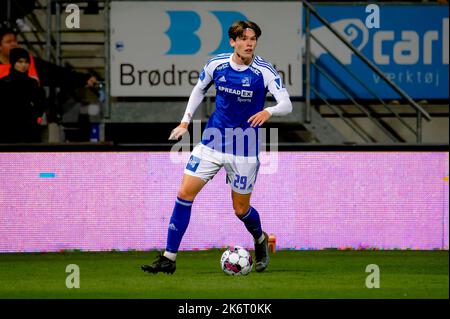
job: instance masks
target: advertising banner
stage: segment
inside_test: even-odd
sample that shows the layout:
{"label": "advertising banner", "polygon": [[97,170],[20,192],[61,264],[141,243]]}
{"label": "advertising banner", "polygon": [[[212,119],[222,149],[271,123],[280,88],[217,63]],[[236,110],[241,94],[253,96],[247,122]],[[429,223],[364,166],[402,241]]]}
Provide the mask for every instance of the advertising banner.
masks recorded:
{"label": "advertising banner", "polygon": [[[448,249],[449,212],[448,153],[391,152],[279,152],[278,157],[278,171],[259,175],[252,197],[252,205],[258,209],[266,232],[276,236],[278,249],[322,249],[327,248],[348,249]],[[164,249],[170,220],[184,167],[189,158],[189,152],[183,152],[184,162],[173,162],[169,152],[89,152],[57,153],[3,153],[0,157],[0,166],[3,172],[0,176],[0,252],[44,252],[79,249],[84,251]],[[191,219],[180,249],[185,250],[220,248],[236,244],[252,249],[253,239],[242,222],[235,216],[225,171],[221,169],[195,199]]]}
{"label": "advertising banner", "polygon": [[[373,63],[391,80],[414,99],[449,99],[449,64],[449,29],[448,6],[431,5],[378,5],[379,10],[366,10],[366,5],[323,5],[317,4],[316,9],[327,21]],[[347,47],[311,14],[311,31],[337,58],[345,66],[362,79],[366,86],[383,98],[399,98],[398,94],[386,84],[384,80],[370,69]],[[375,99],[373,95],[349,75],[347,71],[322,47],[312,39],[311,53],[321,68],[330,72],[338,84],[350,92],[352,96],[365,99]],[[312,71],[312,83],[324,97],[334,99],[349,99],[329,80],[313,66]]]}
{"label": "advertising banner", "polygon": [[301,30],[302,6],[300,2],[171,2],[132,2],[112,1],[110,15],[111,95],[129,97],[138,96],[187,97],[196,83],[200,72],[207,62],[216,55],[221,53],[232,52],[229,42],[228,29],[236,20],[250,20],[255,22],[262,28],[262,35],[258,41],[256,54],[273,64],[279,72],[288,91],[293,97],[302,95]]}

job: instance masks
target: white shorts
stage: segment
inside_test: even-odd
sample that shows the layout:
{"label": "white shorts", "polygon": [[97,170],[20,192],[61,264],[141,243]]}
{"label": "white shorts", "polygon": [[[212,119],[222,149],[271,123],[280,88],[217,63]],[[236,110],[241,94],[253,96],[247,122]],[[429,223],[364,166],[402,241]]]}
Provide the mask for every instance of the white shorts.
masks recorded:
{"label": "white shorts", "polygon": [[212,149],[200,143],[194,147],[188,162],[184,171],[185,174],[198,177],[207,182],[212,179],[221,168],[222,166],[225,167],[226,173],[227,174],[226,181],[231,187],[233,191],[242,194],[248,194],[252,192],[257,176],[260,164],[258,157],[255,156],[251,157],[238,156],[231,154],[223,153]]}

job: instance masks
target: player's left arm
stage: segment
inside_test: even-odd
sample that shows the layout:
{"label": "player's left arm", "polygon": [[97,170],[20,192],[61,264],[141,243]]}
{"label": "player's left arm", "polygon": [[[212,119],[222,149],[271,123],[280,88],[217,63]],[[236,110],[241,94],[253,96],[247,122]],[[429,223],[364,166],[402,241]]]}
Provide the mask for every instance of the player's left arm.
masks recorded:
{"label": "player's left arm", "polygon": [[292,104],[288,93],[286,89],[282,83],[280,76],[272,78],[268,85],[268,88],[270,92],[275,98],[278,103],[274,106],[265,108],[264,110],[257,113],[252,116],[247,121],[252,123],[249,126],[254,127],[263,125],[272,115],[279,116],[283,116],[288,114],[292,112]]}

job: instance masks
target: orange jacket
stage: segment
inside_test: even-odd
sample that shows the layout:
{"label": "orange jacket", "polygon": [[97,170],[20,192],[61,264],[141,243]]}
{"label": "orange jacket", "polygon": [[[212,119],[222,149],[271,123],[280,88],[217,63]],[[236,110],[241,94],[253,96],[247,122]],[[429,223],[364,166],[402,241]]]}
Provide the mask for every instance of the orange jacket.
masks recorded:
{"label": "orange jacket", "polygon": [[[37,80],[39,84],[40,83],[39,76],[38,76],[34,60],[33,56],[30,53],[30,64],[28,72],[28,76]],[[10,71],[11,65],[9,64],[0,64],[0,78],[2,78],[8,76]]]}

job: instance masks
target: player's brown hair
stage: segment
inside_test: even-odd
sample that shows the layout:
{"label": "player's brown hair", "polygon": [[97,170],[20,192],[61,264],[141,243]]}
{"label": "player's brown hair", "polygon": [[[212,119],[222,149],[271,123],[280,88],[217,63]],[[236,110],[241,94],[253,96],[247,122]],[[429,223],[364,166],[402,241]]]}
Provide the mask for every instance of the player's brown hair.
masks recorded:
{"label": "player's brown hair", "polygon": [[236,40],[236,38],[241,37],[244,33],[246,29],[250,29],[254,31],[257,39],[261,36],[261,30],[259,26],[254,22],[250,21],[235,21],[230,27],[228,31],[229,38]]}

